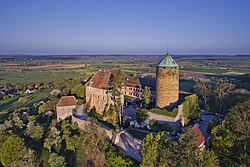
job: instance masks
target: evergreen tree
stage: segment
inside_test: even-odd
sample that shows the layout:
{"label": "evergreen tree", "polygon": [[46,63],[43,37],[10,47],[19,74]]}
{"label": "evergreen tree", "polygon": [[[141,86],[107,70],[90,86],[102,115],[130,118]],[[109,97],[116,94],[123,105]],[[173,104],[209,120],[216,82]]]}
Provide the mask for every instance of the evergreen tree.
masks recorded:
{"label": "evergreen tree", "polygon": [[146,86],[145,85],[145,89],[142,95],[142,96],[144,99],[146,105],[148,105],[151,101],[151,94],[150,87]]}

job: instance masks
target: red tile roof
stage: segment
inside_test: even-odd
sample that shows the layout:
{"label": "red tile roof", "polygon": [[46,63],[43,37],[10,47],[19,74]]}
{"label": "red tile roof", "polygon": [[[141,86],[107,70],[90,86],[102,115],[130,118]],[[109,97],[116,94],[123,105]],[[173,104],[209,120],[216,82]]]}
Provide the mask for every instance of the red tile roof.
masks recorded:
{"label": "red tile roof", "polygon": [[141,87],[141,85],[140,81],[138,77],[128,77],[127,82],[127,86],[134,87]]}
{"label": "red tile roof", "polygon": [[33,88],[29,88],[26,90],[33,91],[35,90]]}
{"label": "red tile roof", "polygon": [[[103,89],[107,89],[111,88],[111,81],[112,77],[116,76],[119,70],[120,69],[117,69],[113,70],[99,70],[89,81],[86,85],[89,86],[96,88]],[[124,78],[127,77],[125,73],[123,72],[122,71],[122,75],[124,75]]]}
{"label": "red tile roof", "polygon": [[69,106],[76,105],[77,102],[75,97],[73,96],[62,96],[60,100],[58,101],[57,105],[58,107],[65,106]]}
{"label": "red tile roof", "polygon": [[203,142],[205,141],[205,138],[200,130],[198,126],[193,126],[195,127],[191,128],[191,132],[192,131],[196,138],[196,140],[194,141],[197,146],[199,147],[202,143]]}

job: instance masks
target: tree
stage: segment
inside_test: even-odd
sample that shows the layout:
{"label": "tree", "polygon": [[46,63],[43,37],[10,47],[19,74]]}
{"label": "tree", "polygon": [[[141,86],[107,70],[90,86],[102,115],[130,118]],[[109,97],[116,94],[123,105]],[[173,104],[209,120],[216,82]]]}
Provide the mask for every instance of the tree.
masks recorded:
{"label": "tree", "polygon": [[117,111],[119,117],[119,121],[121,125],[121,114],[122,100],[121,102],[122,98],[122,89],[125,85],[126,84],[125,81],[125,76],[123,72],[119,69],[114,76],[112,73],[111,77],[112,89],[112,95],[113,97],[115,110]]}
{"label": "tree", "polygon": [[142,95],[143,99],[144,98],[146,106],[147,105],[150,103],[151,99],[151,94],[150,87],[146,86],[145,85],[145,89]]}
{"label": "tree", "polygon": [[142,160],[141,167],[147,167],[145,166],[152,167],[158,166],[165,167],[177,167],[181,166],[186,167],[194,167],[198,166],[203,167],[214,167],[218,166],[218,159],[217,155],[215,155],[213,151],[205,150],[201,151],[194,142],[196,138],[190,133],[184,135],[177,141],[169,140],[169,133],[165,132],[162,132],[155,135],[149,133],[143,141],[142,150]]}
{"label": "tree", "polygon": [[219,162],[218,157],[213,151],[209,150],[205,150],[203,151],[202,151],[200,156],[199,161],[198,163],[200,167],[219,167]]}
{"label": "tree", "polygon": [[28,148],[29,149],[25,148],[20,152],[20,153],[18,158],[10,165],[13,167],[34,167],[38,166],[37,163],[37,156],[35,152],[35,151],[32,150]]}
{"label": "tree", "polygon": [[244,103],[240,103],[234,106],[230,109],[229,113],[226,118],[225,125],[225,127],[231,131],[233,131],[238,137],[238,138],[240,141],[245,143],[250,141],[250,100],[249,100]]}
{"label": "tree", "polygon": [[136,120],[138,123],[142,123],[144,121],[148,118],[147,110],[143,109],[138,109],[136,112]]}
{"label": "tree", "polygon": [[77,96],[77,98],[82,99],[85,101],[86,99],[86,87],[80,83],[81,84],[77,84],[76,86],[71,89],[71,94],[73,94]]}
{"label": "tree", "polygon": [[70,124],[72,123],[68,120],[64,120],[62,123],[62,127],[61,125],[62,131],[62,139],[64,139],[66,143],[66,149],[68,150],[75,151],[77,147],[77,144],[79,139],[78,134],[79,134],[78,131],[78,126],[74,124]]}
{"label": "tree", "polygon": [[10,166],[12,162],[14,162],[19,156],[21,152],[24,148],[24,142],[22,138],[15,136],[11,136],[3,143],[2,148],[0,151],[0,155],[1,161],[4,166]]}
{"label": "tree", "polygon": [[[8,135],[2,131],[0,131],[0,151],[2,148],[2,146],[4,142],[8,139]],[[0,159],[1,159],[1,158],[0,157]]]}
{"label": "tree", "polygon": [[47,104],[45,103],[41,104],[38,108],[38,113],[41,114],[48,110]]}
{"label": "tree", "polygon": [[54,146],[58,146],[62,141],[60,134],[60,130],[59,132],[55,126],[56,122],[54,120],[51,124],[47,137],[46,139],[45,137],[44,144],[44,148],[48,149],[49,151],[50,152],[51,152],[51,148]]}
{"label": "tree", "polygon": [[21,129],[24,128],[25,124],[23,122],[21,118],[21,116],[20,112],[16,110],[13,114],[12,119],[13,120],[15,125]]}
{"label": "tree", "polygon": [[49,160],[48,161],[48,162],[50,166],[51,167],[64,167],[66,165],[65,158],[62,156],[57,155],[56,153],[52,153],[50,156]]}
{"label": "tree", "polygon": [[110,105],[110,106],[106,113],[105,112],[104,121],[105,119],[108,123],[109,122],[114,125],[118,123],[118,115],[113,105]]}
{"label": "tree", "polygon": [[[238,158],[238,154],[234,148],[236,148],[237,141],[237,137],[234,133],[222,126],[216,126],[212,131],[215,135],[212,139],[211,143],[211,147],[214,152],[216,153],[220,160],[220,163],[226,165],[226,166],[230,166],[237,161],[236,159]],[[237,150],[239,151],[238,148]]]}
{"label": "tree", "polygon": [[225,123],[225,128],[235,135],[237,139],[234,143],[233,151],[232,151],[234,156],[237,157],[239,163],[244,164],[249,167],[250,163],[250,158],[249,160],[250,154],[250,106],[250,100],[247,101],[243,103],[240,103],[234,106],[230,109],[229,113],[226,118]]}
{"label": "tree", "polygon": [[142,148],[142,162],[140,166],[143,167],[152,167],[156,166],[157,162],[158,152],[159,142],[161,138],[161,135],[159,134],[158,133],[155,137],[153,134],[149,134],[145,137],[147,138],[144,138]]}
{"label": "tree", "polygon": [[218,79],[216,82],[216,86],[215,93],[216,93],[219,104],[219,113],[222,113],[223,102],[226,96],[228,96],[231,91],[235,88],[235,85],[227,80],[225,79]]}
{"label": "tree", "polygon": [[105,165],[105,158],[104,151],[106,150],[108,142],[106,140],[106,134],[105,132],[94,125],[89,127],[86,130],[80,133],[79,140],[76,150],[77,154],[77,164],[83,164],[82,160],[84,160],[86,165],[87,162],[91,162],[92,163],[96,166],[100,166],[101,167]]}
{"label": "tree", "polygon": [[116,150],[115,147],[110,144],[105,154],[106,160],[106,167],[128,167],[132,165],[132,161],[128,158],[125,158],[122,153],[122,152]]}
{"label": "tree", "polygon": [[196,83],[196,87],[198,92],[202,97],[204,101],[204,110],[207,111],[207,99],[211,91],[211,85],[209,81],[203,80],[198,80]]}
{"label": "tree", "polygon": [[27,129],[27,132],[32,139],[37,140],[38,140],[42,138],[44,133],[44,129],[43,127],[39,125],[35,125],[32,123],[30,124],[29,125]]}

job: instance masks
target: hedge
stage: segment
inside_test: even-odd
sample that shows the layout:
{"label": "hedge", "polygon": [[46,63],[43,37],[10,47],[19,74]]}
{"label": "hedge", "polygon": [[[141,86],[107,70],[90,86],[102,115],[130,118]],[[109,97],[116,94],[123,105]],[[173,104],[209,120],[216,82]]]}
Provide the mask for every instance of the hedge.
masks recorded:
{"label": "hedge", "polygon": [[153,108],[148,111],[150,112],[161,115],[172,117],[176,117],[178,113],[178,109],[176,108],[175,108],[171,111],[166,110],[166,109]]}

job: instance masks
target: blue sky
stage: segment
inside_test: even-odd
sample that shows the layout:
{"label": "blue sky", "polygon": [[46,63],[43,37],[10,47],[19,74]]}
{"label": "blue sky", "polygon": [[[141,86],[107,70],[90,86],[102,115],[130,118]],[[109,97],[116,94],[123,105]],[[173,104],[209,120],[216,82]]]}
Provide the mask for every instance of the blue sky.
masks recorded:
{"label": "blue sky", "polygon": [[167,44],[169,45],[169,51],[173,54],[250,54],[250,0],[244,0],[158,0],[36,0],[0,0],[0,54],[112,54],[116,53],[123,54],[162,54],[166,52]]}

